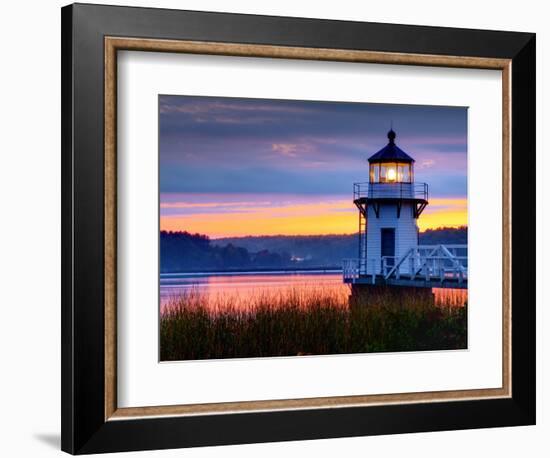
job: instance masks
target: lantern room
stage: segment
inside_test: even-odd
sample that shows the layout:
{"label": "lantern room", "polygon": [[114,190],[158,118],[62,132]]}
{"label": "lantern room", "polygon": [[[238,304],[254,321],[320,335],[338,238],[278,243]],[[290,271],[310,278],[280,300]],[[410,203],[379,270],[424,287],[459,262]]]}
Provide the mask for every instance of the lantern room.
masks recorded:
{"label": "lantern room", "polygon": [[387,145],[368,159],[370,164],[369,177],[370,183],[414,183],[414,159],[398,147],[395,143],[396,133],[391,129],[387,135],[389,141]]}

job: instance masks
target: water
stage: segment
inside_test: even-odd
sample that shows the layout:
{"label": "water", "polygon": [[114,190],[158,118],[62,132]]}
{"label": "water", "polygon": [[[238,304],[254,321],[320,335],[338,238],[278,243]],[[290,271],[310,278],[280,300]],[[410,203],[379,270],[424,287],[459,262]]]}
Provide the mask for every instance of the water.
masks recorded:
{"label": "water", "polygon": [[[342,282],[342,273],[338,271],[325,271],[285,272],[248,272],[232,273],[160,274],[160,288],[161,310],[165,307],[169,300],[183,294],[196,293],[207,296],[210,303],[214,303],[218,306],[225,304],[238,308],[245,309],[256,302],[259,297],[279,297],[286,294],[317,294],[330,295],[343,304],[347,304],[347,299],[350,293],[349,287]],[[451,302],[461,306],[467,298],[467,290],[439,289],[434,288],[436,303],[446,303]]]}
{"label": "water", "polygon": [[161,307],[165,306],[170,299],[182,294],[196,292],[208,296],[211,303],[229,303],[240,308],[247,308],[251,304],[255,303],[257,298],[261,296],[277,296],[291,292],[307,293],[312,291],[334,294],[344,302],[349,294],[349,287],[342,282],[342,274],[338,271],[323,271],[289,272],[255,272],[192,274],[161,274],[160,283],[160,289]]}

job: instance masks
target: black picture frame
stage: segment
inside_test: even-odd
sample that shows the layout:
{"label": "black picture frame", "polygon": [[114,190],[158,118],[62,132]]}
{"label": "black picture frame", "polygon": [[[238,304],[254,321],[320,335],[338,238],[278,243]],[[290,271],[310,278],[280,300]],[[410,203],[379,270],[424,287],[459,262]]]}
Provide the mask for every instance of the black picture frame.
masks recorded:
{"label": "black picture frame", "polygon": [[[62,450],[75,454],[343,437],[535,424],[535,203],[535,34],[523,33],[279,17],[79,4],[62,7],[62,387]],[[511,59],[512,153],[512,349],[511,353],[512,397],[504,399],[490,399],[228,414],[163,417],[109,421],[105,420],[104,229],[104,36],[222,42],[420,54]]]}

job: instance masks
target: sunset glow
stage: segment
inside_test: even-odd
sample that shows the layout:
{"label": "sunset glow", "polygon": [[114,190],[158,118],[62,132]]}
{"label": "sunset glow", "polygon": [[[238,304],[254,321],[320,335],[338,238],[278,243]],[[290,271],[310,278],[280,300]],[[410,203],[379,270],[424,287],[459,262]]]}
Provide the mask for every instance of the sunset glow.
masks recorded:
{"label": "sunset glow", "polygon": [[[225,196],[234,201],[221,201],[219,195],[204,195],[199,198],[205,200],[212,199],[208,202],[201,202],[186,200],[161,203],[161,230],[174,231],[187,231],[193,233],[207,234],[212,238],[264,235],[310,235],[349,234],[356,233],[358,229],[357,210],[348,196],[336,196],[332,200],[326,196],[317,196],[308,199],[291,196],[280,202],[262,199],[254,202],[251,196]],[[455,227],[467,225],[467,200],[462,198],[432,199],[418,222],[421,231],[444,226]],[[166,200],[178,198],[182,200],[182,196],[163,196]]]}
{"label": "sunset glow", "polygon": [[467,199],[463,198],[456,198],[454,199],[430,199],[429,204],[424,211],[418,220],[418,224],[420,231],[424,231],[428,229],[435,229],[441,227],[453,227],[468,226]]}
{"label": "sunset glow", "polygon": [[[418,220],[420,230],[467,225],[466,130],[466,111],[461,108],[221,98],[174,96],[161,96],[159,100],[160,118],[160,229],[204,234],[212,238],[244,236],[353,234],[358,231],[358,212],[353,202],[353,183],[369,180],[369,168],[366,159],[384,145],[386,131],[391,120],[399,129],[399,143],[416,158],[414,181],[428,183],[430,187],[429,204]],[[388,181],[397,181],[397,170],[389,169]]]}

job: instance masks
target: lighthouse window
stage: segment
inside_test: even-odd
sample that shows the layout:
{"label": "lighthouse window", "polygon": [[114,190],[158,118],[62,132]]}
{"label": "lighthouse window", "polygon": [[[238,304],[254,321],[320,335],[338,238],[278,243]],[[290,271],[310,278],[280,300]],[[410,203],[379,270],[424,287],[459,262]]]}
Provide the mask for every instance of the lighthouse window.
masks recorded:
{"label": "lighthouse window", "polygon": [[398,175],[397,179],[399,182],[403,182],[407,183],[411,182],[410,165],[408,164],[399,164],[398,167]]}
{"label": "lighthouse window", "polygon": [[380,165],[380,182],[382,183],[386,182],[391,183],[398,181],[397,164],[395,163],[385,163]]}
{"label": "lighthouse window", "polygon": [[380,182],[380,164],[376,163],[378,164],[371,164],[370,167],[370,180],[373,184],[374,183]]}
{"label": "lighthouse window", "polygon": [[411,164],[403,163],[376,163],[370,165],[370,182],[375,183],[395,183],[399,182],[410,183],[412,182],[412,168]]}
{"label": "lighthouse window", "polygon": [[380,182],[386,182],[387,180],[387,164],[382,164],[380,167]]}

